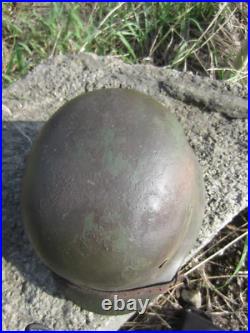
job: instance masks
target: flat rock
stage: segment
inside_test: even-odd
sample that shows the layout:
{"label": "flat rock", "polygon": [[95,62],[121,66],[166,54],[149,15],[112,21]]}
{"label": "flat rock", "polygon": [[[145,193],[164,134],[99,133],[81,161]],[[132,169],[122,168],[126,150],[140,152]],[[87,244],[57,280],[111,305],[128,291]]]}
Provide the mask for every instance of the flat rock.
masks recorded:
{"label": "flat rock", "polygon": [[23,79],[19,80],[3,91],[3,196],[4,204],[3,221],[4,225],[3,268],[3,330],[23,330],[25,326],[32,322],[39,322],[56,330],[86,330],[117,329],[129,316],[116,317],[102,316],[90,313],[67,301],[58,293],[51,273],[40,261],[34,253],[24,232],[20,216],[20,187],[26,158],[33,141],[44,122],[65,102],[82,93],[96,89],[113,87],[132,88],[150,95],[171,108],[172,112],[176,114],[184,129],[188,140],[200,162],[203,171],[206,193],[206,211],[200,234],[194,247],[186,261],[211,240],[218,232],[247,206],[247,104],[246,91],[240,86],[235,86],[195,76],[190,73],[182,73],[165,68],[157,68],[151,65],[129,65],[114,57],[100,57],[90,54],[82,54],[70,57],[60,56],[48,60],[38,66]]}

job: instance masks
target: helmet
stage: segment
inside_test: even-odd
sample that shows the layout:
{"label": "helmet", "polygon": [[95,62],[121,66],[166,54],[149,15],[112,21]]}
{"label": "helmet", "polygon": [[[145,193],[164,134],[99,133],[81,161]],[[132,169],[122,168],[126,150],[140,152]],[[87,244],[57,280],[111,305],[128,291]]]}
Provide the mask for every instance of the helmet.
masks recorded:
{"label": "helmet", "polygon": [[101,303],[104,297],[111,299],[115,295],[125,300],[131,297],[145,299],[154,297],[166,288],[168,283],[173,279],[196,239],[202,221],[204,206],[204,196],[203,183],[199,167],[193,152],[187,142],[183,130],[173,114],[165,107],[149,96],[130,89],[103,89],[81,95],[61,107],[44,126],[30,153],[23,184],[22,211],[25,228],[36,251],[45,263],[64,282],[64,291],[79,304],[93,311],[102,313]]}

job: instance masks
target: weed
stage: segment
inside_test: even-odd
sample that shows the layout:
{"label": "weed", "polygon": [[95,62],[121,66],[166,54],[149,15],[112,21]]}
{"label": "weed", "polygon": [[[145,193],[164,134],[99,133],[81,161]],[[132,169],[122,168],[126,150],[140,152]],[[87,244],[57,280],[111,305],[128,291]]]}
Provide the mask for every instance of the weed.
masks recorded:
{"label": "weed", "polygon": [[25,74],[43,59],[60,54],[69,54],[83,52],[93,52],[99,55],[105,55],[109,54],[118,56],[128,63],[141,63],[146,58],[156,65],[166,66],[180,70],[190,71],[220,79],[229,79],[235,82],[247,77],[247,53],[244,42],[247,34],[247,3],[142,3],[124,3],[65,3],[49,2],[39,5],[35,3],[12,3],[3,3],[3,84],[7,85]]}

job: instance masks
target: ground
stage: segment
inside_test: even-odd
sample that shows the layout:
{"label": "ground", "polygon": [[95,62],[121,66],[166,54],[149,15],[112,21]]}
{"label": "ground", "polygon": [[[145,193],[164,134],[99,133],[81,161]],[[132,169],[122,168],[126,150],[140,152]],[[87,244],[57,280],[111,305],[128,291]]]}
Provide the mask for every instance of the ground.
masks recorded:
{"label": "ground", "polygon": [[[3,82],[6,87],[26,74],[44,59],[51,58],[59,54],[77,54],[88,51],[101,55],[111,54],[133,64],[152,64],[194,73],[214,79],[222,79],[235,83],[236,91],[238,82],[246,86],[247,74],[247,3],[174,4],[116,3],[104,4],[67,4],[46,3],[39,5],[32,3],[5,3],[3,9]],[[187,271],[211,257],[206,263],[188,274],[184,280],[176,283],[168,293],[158,299],[143,316],[136,316],[126,327],[130,329],[145,329],[168,328],[172,321],[167,313],[177,308],[198,307],[200,311],[205,311],[212,319],[214,324],[225,329],[247,329],[247,278],[248,274],[246,261],[247,245],[247,217],[245,211],[234,222],[223,229],[219,234],[182,272]],[[195,300],[189,304],[188,299],[193,296]],[[26,104],[20,97],[17,102]],[[62,88],[58,82],[58,92]],[[69,87],[64,88],[67,95]],[[19,123],[21,131],[24,124]],[[220,251],[228,246],[222,254]],[[190,292],[183,293],[183,289]],[[37,98],[38,105],[41,99]]]}
{"label": "ground", "polygon": [[247,290],[248,286],[247,255],[247,211],[244,211],[229,224],[194,258],[181,270],[179,280],[170,288],[168,292],[160,296],[147,310],[145,314],[133,316],[128,322],[124,324],[121,330],[165,330],[178,329],[180,324],[178,320],[178,311],[184,309],[192,309],[198,313],[205,314],[211,319],[214,325],[223,330],[247,330],[248,326],[248,307]]}

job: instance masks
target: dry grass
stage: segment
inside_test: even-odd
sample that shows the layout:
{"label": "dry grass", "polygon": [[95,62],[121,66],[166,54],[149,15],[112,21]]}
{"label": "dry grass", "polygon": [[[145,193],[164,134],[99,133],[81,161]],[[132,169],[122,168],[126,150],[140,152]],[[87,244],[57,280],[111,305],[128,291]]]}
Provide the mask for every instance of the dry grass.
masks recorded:
{"label": "dry grass", "polygon": [[[122,330],[169,330],[178,328],[178,319],[177,310],[186,309],[194,309],[199,312],[204,313],[212,320],[213,324],[220,328],[227,330],[247,330],[248,324],[248,312],[247,290],[248,285],[247,256],[247,212],[244,212],[220,232],[212,242],[208,245],[180,271],[178,280],[169,289],[164,295],[160,295],[148,308],[145,314],[141,315],[136,315],[122,327]],[[196,295],[195,300],[184,298],[184,290],[191,295]]]}
{"label": "dry grass", "polygon": [[149,62],[159,66],[166,66],[180,70],[189,71],[219,79],[246,82],[248,57],[246,45],[247,35],[247,3],[163,3],[123,3],[58,3],[53,2],[44,4],[28,3],[3,3],[3,81],[5,85],[24,75],[43,59],[59,54],[76,53],[87,51],[102,55],[111,54],[121,57],[124,61],[132,63]]}

